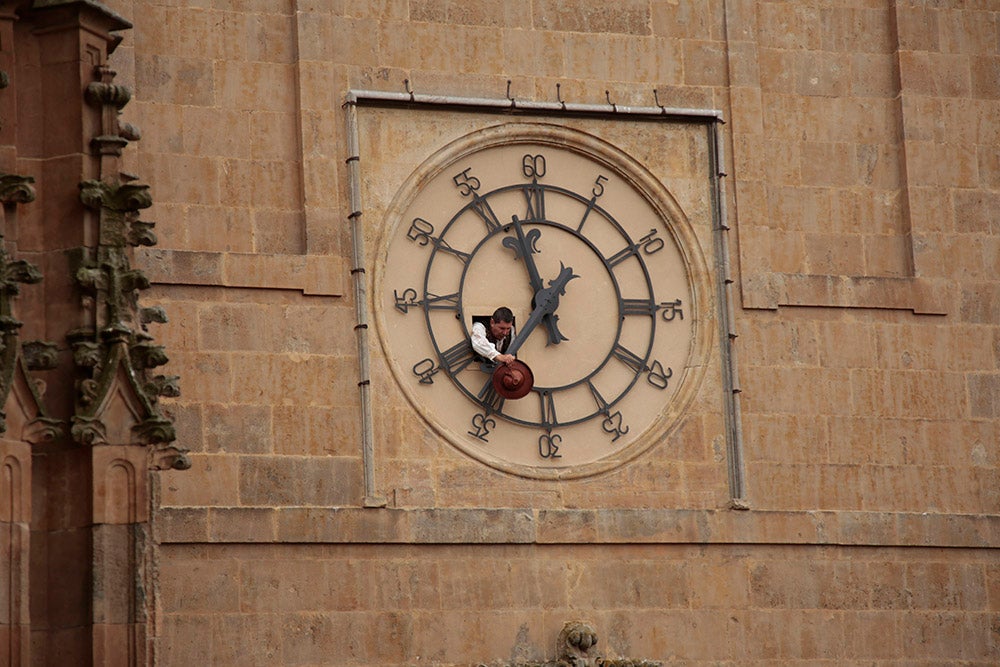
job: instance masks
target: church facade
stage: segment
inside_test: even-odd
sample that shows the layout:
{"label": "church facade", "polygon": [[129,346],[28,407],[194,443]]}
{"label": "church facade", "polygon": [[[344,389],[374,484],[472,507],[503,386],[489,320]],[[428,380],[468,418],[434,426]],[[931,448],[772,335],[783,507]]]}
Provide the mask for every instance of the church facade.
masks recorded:
{"label": "church facade", "polygon": [[[7,0],[0,2],[0,386],[4,402],[0,440],[0,663],[15,665],[758,665],[992,665],[1000,654],[1000,216],[1000,8],[989,2],[698,0],[467,0]],[[503,305],[511,310],[516,371],[472,353],[468,334]]]}

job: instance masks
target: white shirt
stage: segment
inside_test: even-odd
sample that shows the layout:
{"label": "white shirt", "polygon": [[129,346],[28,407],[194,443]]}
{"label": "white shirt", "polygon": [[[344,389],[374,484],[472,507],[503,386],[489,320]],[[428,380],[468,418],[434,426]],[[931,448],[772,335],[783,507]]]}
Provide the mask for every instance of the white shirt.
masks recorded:
{"label": "white shirt", "polygon": [[477,322],[473,324],[471,335],[471,343],[474,351],[478,354],[492,361],[500,354],[495,344],[489,341],[487,337],[486,325]]}

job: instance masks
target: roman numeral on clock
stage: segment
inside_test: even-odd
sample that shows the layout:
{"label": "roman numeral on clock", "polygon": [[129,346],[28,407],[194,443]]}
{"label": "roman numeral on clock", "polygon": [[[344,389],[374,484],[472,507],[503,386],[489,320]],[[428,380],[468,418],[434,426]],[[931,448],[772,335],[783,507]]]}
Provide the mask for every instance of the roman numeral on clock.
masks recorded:
{"label": "roman numeral on clock", "polygon": [[470,209],[476,213],[481,218],[485,225],[488,234],[493,232],[501,226],[499,221],[495,213],[487,200],[473,193],[473,200],[470,204]]}
{"label": "roman numeral on clock", "polygon": [[525,221],[545,221],[544,189],[535,182],[531,184],[524,186],[523,191],[526,201],[526,210],[524,218]]}
{"label": "roman numeral on clock", "polygon": [[622,299],[621,304],[621,314],[624,316],[653,316],[658,308],[652,299]]}

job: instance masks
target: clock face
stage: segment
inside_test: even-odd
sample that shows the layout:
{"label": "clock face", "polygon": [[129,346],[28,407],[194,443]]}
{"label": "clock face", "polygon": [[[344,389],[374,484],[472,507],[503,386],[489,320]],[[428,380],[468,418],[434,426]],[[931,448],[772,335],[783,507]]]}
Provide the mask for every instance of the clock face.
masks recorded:
{"label": "clock face", "polygon": [[[662,185],[626,154],[589,135],[553,125],[509,124],[476,132],[442,149],[420,166],[396,196],[388,218],[373,290],[380,336],[389,366],[414,407],[433,428],[464,452],[488,464],[523,476],[545,478],[582,476],[610,469],[665,439],[691,397],[700,373],[704,327],[700,322],[706,271],[688,222]],[[519,399],[504,398],[493,386],[494,364],[475,354],[469,341],[474,322],[485,322],[502,305],[515,315],[510,349],[530,367],[534,381],[531,391]]]}

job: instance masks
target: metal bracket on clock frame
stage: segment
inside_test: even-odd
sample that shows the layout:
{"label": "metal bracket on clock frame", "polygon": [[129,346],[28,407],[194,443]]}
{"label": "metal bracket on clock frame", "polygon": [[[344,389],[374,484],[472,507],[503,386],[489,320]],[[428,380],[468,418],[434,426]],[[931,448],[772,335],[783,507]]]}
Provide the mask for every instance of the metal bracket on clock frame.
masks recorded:
{"label": "metal bracket on clock frame", "polygon": [[655,106],[625,106],[612,103],[608,94],[608,104],[591,104],[515,100],[508,95],[502,98],[481,98],[414,93],[408,86],[405,92],[349,90],[344,104],[348,150],[347,165],[353,261],[351,272],[354,284],[359,378],[358,382],[362,427],[361,433],[364,475],[364,507],[379,508],[388,505],[386,498],[380,495],[374,477],[374,440],[371,398],[368,330],[367,283],[362,213],[360,154],[357,115],[358,106],[396,106],[415,109],[446,109],[485,112],[505,112],[509,115],[541,114],[568,117],[576,116],[613,118],[634,117],[652,120],[703,124],[707,129],[713,219],[714,253],[718,276],[716,281],[719,312],[720,353],[722,366],[730,507],[734,509],[748,509],[745,487],[738,372],[734,344],[732,284],[726,205],[723,135],[719,128],[724,122],[720,110],[673,108],[661,106],[654,89]]}

